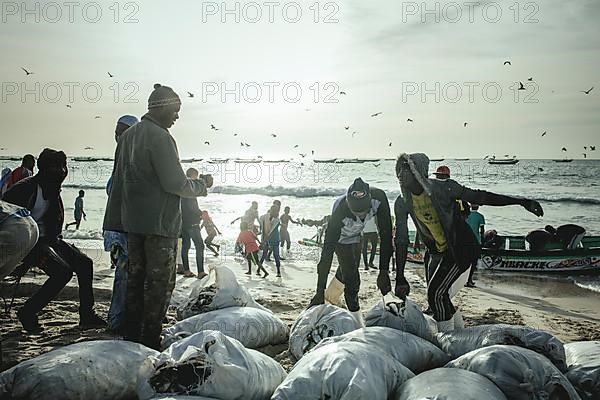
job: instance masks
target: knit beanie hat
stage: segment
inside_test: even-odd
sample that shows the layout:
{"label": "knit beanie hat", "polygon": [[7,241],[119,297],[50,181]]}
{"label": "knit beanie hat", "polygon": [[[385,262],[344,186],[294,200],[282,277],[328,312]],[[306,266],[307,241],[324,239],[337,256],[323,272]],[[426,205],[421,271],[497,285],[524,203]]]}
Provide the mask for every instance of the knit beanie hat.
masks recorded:
{"label": "knit beanie hat", "polygon": [[154,90],[150,95],[148,101],[148,109],[156,108],[161,107],[172,105],[177,105],[181,104],[180,97],[174,92],[172,88],[157,83],[154,86]]}

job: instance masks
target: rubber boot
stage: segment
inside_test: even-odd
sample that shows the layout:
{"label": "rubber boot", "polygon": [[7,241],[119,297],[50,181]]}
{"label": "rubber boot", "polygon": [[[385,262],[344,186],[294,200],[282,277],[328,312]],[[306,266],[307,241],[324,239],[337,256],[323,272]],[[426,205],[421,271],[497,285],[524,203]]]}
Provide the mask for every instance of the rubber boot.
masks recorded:
{"label": "rubber boot", "polygon": [[464,329],[464,321],[462,315],[463,314],[459,311],[456,311],[453,317],[454,328],[455,330],[460,329]]}
{"label": "rubber boot", "polygon": [[325,291],[325,300],[331,304],[336,305],[340,305],[340,301],[341,297],[344,292],[345,285],[337,279],[338,278],[333,277]]}
{"label": "rubber boot", "polygon": [[439,321],[437,322],[438,332],[446,332],[453,331],[454,329],[454,320],[455,319],[451,318],[449,320],[445,321]]}
{"label": "rubber boot", "polygon": [[359,309],[359,311],[350,312],[354,318],[357,322],[360,328],[364,328],[366,327],[365,324],[362,314]]}

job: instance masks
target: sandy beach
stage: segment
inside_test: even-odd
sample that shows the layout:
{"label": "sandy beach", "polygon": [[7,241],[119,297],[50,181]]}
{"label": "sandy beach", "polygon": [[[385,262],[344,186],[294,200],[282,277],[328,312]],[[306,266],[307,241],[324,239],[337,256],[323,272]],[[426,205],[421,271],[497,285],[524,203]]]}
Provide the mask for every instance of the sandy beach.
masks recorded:
{"label": "sandy beach", "polygon": [[[505,323],[531,326],[549,331],[565,342],[600,339],[600,311],[597,307],[600,296],[596,293],[579,288],[568,281],[527,276],[479,274],[476,288],[460,290],[454,302],[462,312],[467,326],[484,324]],[[28,273],[20,285],[10,315],[3,311],[0,317],[0,331],[2,343],[2,361],[1,370],[5,370],[20,362],[62,346],[88,340],[118,338],[102,329],[81,330],[78,326],[78,299],[77,282],[75,278],[40,315],[40,322],[46,330],[38,335],[28,335],[22,329],[14,313],[31,293],[45,281],[45,275]],[[255,276],[244,275],[246,265],[241,259],[232,257],[214,258],[207,257],[207,264],[226,265],[234,271],[239,281],[246,286],[258,302],[271,310],[290,326],[312,298],[316,278],[316,258],[318,254],[315,250],[314,259],[296,259],[292,257],[283,262],[282,278],[275,278],[274,274],[265,279]],[[95,287],[96,309],[102,315],[106,315],[110,302],[114,270],[110,270],[107,255],[99,250],[88,250],[87,254],[95,260]],[[381,296],[376,287],[377,270],[361,271],[362,283],[360,295],[361,308],[364,313],[380,300]],[[407,277],[412,287],[411,296],[423,309],[427,307],[421,267],[415,263],[407,266]],[[294,363],[288,353],[286,343],[276,346],[269,346],[260,350],[279,361],[289,371]],[[173,298],[185,297],[196,278],[183,278],[179,276]],[[7,297],[12,292],[4,282],[0,288],[2,296]],[[175,311],[170,309],[168,316],[169,324],[175,323]],[[267,268],[271,270],[275,266],[267,263]]]}

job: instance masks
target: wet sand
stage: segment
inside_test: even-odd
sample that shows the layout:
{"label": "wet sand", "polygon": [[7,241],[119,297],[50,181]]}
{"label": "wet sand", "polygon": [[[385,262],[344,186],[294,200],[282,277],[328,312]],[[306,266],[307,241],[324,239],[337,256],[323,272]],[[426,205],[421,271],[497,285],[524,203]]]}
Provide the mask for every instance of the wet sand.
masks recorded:
{"label": "wet sand", "polygon": [[[462,311],[467,326],[484,324],[503,323],[527,325],[547,330],[566,342],[578,340],[600,340],[600,295],[576,286],[571,282],[549,278],[481,274],[478,278],[477,287],[461,289],[454,301],[458,309]],[[16,364],[61,346],[86,340],[118,338],[102,329],[83,330],[78,327],[78,299],[77,282],[75,277],[67,286],[40,314],[40,322],[46,330],[38,335],[29,335],[22,330],[15,313],[32,292],[38,288],[46,279],[45,275],[29,275],[23,278],[12,311],[0,314],[0,332],[2,343],[2,362],[0,370],[5,370]],[[282,278],[276,278],[273,263],[265,263],[271,275],[267,279],[244,275],[246,265],[241,258],[228,257],[211,259],[207,256],[207,266],[211,264],[226,265],[234,271],[240,283],[244,284],[259,303],[270,309],[290,326],[309,303],[316,283],[316,258],[298,255],[282,262]],[[106,253],[92,250],[87,253],[95,260],[95,283],[96,310],[105,317],[109,307],[114,270],[109,269]],[[376,287],[377,270],[361,271],[362,279],[360,297],[362,311],[365,312],[382,298]],[[422,267],[415,265],[407,267],[407,277],[412,287],[411,296],[422,308],[427,308],[425,287],[422,277]],[[294,364],[287,350],[287,343],[260,349],[265,353],[273,357],[289,370]],[[185,298],[196,278],[179,277],[173,299]],[[0,286],[0,295],[5,296],[13,294],[3,282]],[[170,310],[168,316],[169,324],[175,323],[175,312]]]}

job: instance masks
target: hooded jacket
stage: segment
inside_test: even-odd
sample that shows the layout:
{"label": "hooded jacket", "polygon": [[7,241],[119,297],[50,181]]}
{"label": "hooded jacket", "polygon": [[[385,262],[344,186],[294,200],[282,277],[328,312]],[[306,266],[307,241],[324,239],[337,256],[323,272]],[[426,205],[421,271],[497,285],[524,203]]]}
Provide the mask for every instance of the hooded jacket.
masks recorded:
{"label": "hooded jacket", "polygon": [[[404,154],[399,157],[406,159],[413,174],[424,190],[431,199],[432,204],[436,211],[451,253],[458,264],[465,268],[479,255],[479,247],[476,237],[462,216],[457,200],[462,200],[482,205],[502,205],[515,204],[507,201],[507,197],[481,190],[474,190],[464,186],[451,179],[440,180],[428,178],[429,159],[425,154],[416,153],[414,154]],[[434,239],[427,227],[418,220],[415,214],[412,202],[412,195],[409,189],[405,187],[401,187],[402,194],[396,199],[394,207],[396,219],[396,231],[395,240],[396,248],[408,246],[409,242],[407,219],[410,215],[419,233],[420,237],[430,251],[437,251]]]}
{"label": "hooded jacket", "polygon": [[[39,174],[34,176],[23,179],[6,191],[3,197],[4,201],[20,206],[32,211],[35,205],[37,197],[40,178]],[[42,218],[45,229],[45,237],[51,239],[56,239],[62,232],[62,228],[64,221],[64,209],[62,199],[59,191],[57,196],[47,199],[49,202],[47,210]]]}
{"label": "hooded jacket", "polygon": [[376,218],[381,246],[379,262],[379,269],[383,271],[389,270],[389,264],[393,250],[391,214],[387,197],[384,191],[371,186],[371,209],[363,221],[356,217],[350,210],[344,196],[339,197],[334,204],[331,217],[328,223],[325,235],[324,244],[317,270],[319,271],[318,288],[324,290],[327,283],[327,279],[337,244],[346,245],[360,243],[362,231],[366,222],[372,218]]}
{"label": "hooded jacket", "polygon": [[116,151],[112,185],[104,218],[103,229],[112,231],[177,238],[180,234],[182,225],[181,206],[181,197],[207,196],[207,189],[203,179],[194,180],[187,178],[181,167],[176,143],[168,130],[158,125],[149,115],[145,115],[140,122],[126,130],[119,139]]}

